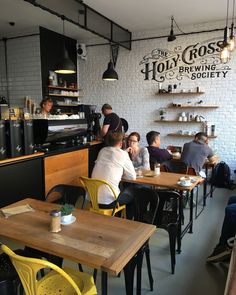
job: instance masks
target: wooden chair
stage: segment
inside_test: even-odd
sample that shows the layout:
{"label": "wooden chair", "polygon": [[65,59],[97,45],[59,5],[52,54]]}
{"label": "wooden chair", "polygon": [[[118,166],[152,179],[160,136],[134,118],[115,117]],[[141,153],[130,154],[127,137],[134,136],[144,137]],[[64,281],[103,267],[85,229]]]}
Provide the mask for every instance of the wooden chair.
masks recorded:
{"label": "wooden chair", "polygon": [[[91,205],[90,211],[91,211],[106,215],[114,216],[116,213],[121,212],[123,217],[125,217],[126,213],[126,206],[124,205],[120,206],[117,200],[117,196],[116,193],[110,184],[104,180],[96,179],[85,177],[80,177],[80,180],[85,189],[88,193],[89,197],[90,197]],[[98,200],[98,196],[99,188],[103,186],[107,186],[110,190],[114,197],[114,201],[115,199],[116,201],[113,208],[109,209],[101,209],[99,206]]]}
{"label": "wooden chair", "polygon": [[[66,268],[64,270],[53,264],[47,261],[39,259],[25,257],[16,254],[10,249],[6,245],[1,245],[2,251],[7,254],[10,258],[18,274],[23,285],[24,289],[26,295],[44,295],[42,294],[53,295],[57,294],[64,295],[81,294],[92,295],[97,294],[96,286],[94,284],[93,278],[89,275],[72,269]],[[50,270],[46,275],[39,279],[38,278],[37,274],[40,270],[45,268]]]}

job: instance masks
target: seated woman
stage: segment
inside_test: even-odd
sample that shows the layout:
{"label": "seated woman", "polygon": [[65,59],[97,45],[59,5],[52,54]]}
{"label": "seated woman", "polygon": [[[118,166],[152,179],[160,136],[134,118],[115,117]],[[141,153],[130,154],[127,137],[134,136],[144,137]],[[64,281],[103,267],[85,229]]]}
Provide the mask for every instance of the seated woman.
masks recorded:
{"label": "seated woman", "polygon": [[146,147],[140,147],[139,144],[140,140],[140,136],[139,133],[135,132],[132,132],[128,137],[128,147],[126,150],[129,154],[131,159],[134,166],[134,168],[138,168],[145,169],[149,170],[150,168],[149,159],[149,155],[148,151]]}
{"label": "seated woman", "polygon": [[49,98],[45,98],[41,101],[40,105],[41,109],[41,114],[45,115],[46,119],[50,113],[51,110],[53,106],[53,101]]}

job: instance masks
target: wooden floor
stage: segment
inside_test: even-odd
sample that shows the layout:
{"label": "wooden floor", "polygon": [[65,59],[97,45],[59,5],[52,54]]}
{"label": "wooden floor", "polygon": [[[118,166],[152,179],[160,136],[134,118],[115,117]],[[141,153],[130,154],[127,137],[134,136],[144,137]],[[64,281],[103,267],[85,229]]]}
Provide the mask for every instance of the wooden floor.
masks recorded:
{"label": "wooden floor", "polygon": [[[217,189],[214,193],[213,199],[207,199],[207,206],[203,212],[194,223],[194,230],[193,234],[186,234],[182,241],[182,253],[177,255],[176,273],[173,276],[170,272],[170,261],[168,237],[167,232],[159,229],[153,236],[150,241],[152,270],[154,279],[154,291],[150,293],[146,267],[146,263],[144,259],[142,285],[142,294],[159,295],[206,295],[210,294],[215,295],[223,295],[228,268],[228,264],[224,263],[212,265],[206,265],[205,261],[207,256],[211,253],[218,240],[224,215],[224,209],[229,196],[236,195],[236,190],[232,191],[223,189]],[[123,273],[120,277],[115,277],[109,276],[108,285],[109,283],[109,294],[114,295],[121,295],[125,294],[124,281]],[[64,264],[77,268],[77,264],[65,260]],[[97,286],[100,295],[100,275],[98,271]],[[185,209],[186,217],[188,214],[188,209]],[[93,271],[85,268],[85,271],[91,272]],[[13,245],[16,247],[19,245]]]}

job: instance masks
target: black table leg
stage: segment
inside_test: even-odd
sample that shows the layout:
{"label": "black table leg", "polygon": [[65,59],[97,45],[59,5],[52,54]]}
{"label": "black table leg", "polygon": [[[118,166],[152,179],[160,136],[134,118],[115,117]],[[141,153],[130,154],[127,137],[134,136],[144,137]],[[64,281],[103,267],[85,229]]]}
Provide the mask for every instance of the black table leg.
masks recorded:
{"label": "black table leg", "polygon": [[107,279],[108,277],[107,272],[102,271],[101,276],[101,293],[102,295],[106,295],[108,294],[107,285]]}
{"label": "black table leg", "polygon": [[125,283],[126,289],[126,295],[133,295],[133,288],[134,276],[134,272],[136,265],[136,263],[137,255],[135,255],[124,268]]}
{"label": "black table leg", "polygon": [[193,232],[192,228],[193,230],[193,189],[190,194],[190,215],[189,222],[190,224],[189,229],[189,233],[192,233]]}

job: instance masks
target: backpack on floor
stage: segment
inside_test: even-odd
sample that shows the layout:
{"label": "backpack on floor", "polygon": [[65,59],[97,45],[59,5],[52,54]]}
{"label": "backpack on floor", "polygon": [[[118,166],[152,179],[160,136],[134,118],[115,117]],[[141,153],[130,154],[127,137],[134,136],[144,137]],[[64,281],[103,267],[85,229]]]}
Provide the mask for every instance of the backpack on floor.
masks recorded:
{"label": "backpack on floor", "polygon": [[222,161],[216,165],[213,172],[211,180],[210,179],[211,184],[218,188],[231,188],[233,182],[231,179],[231,172],[229,166],[224,162]]}

